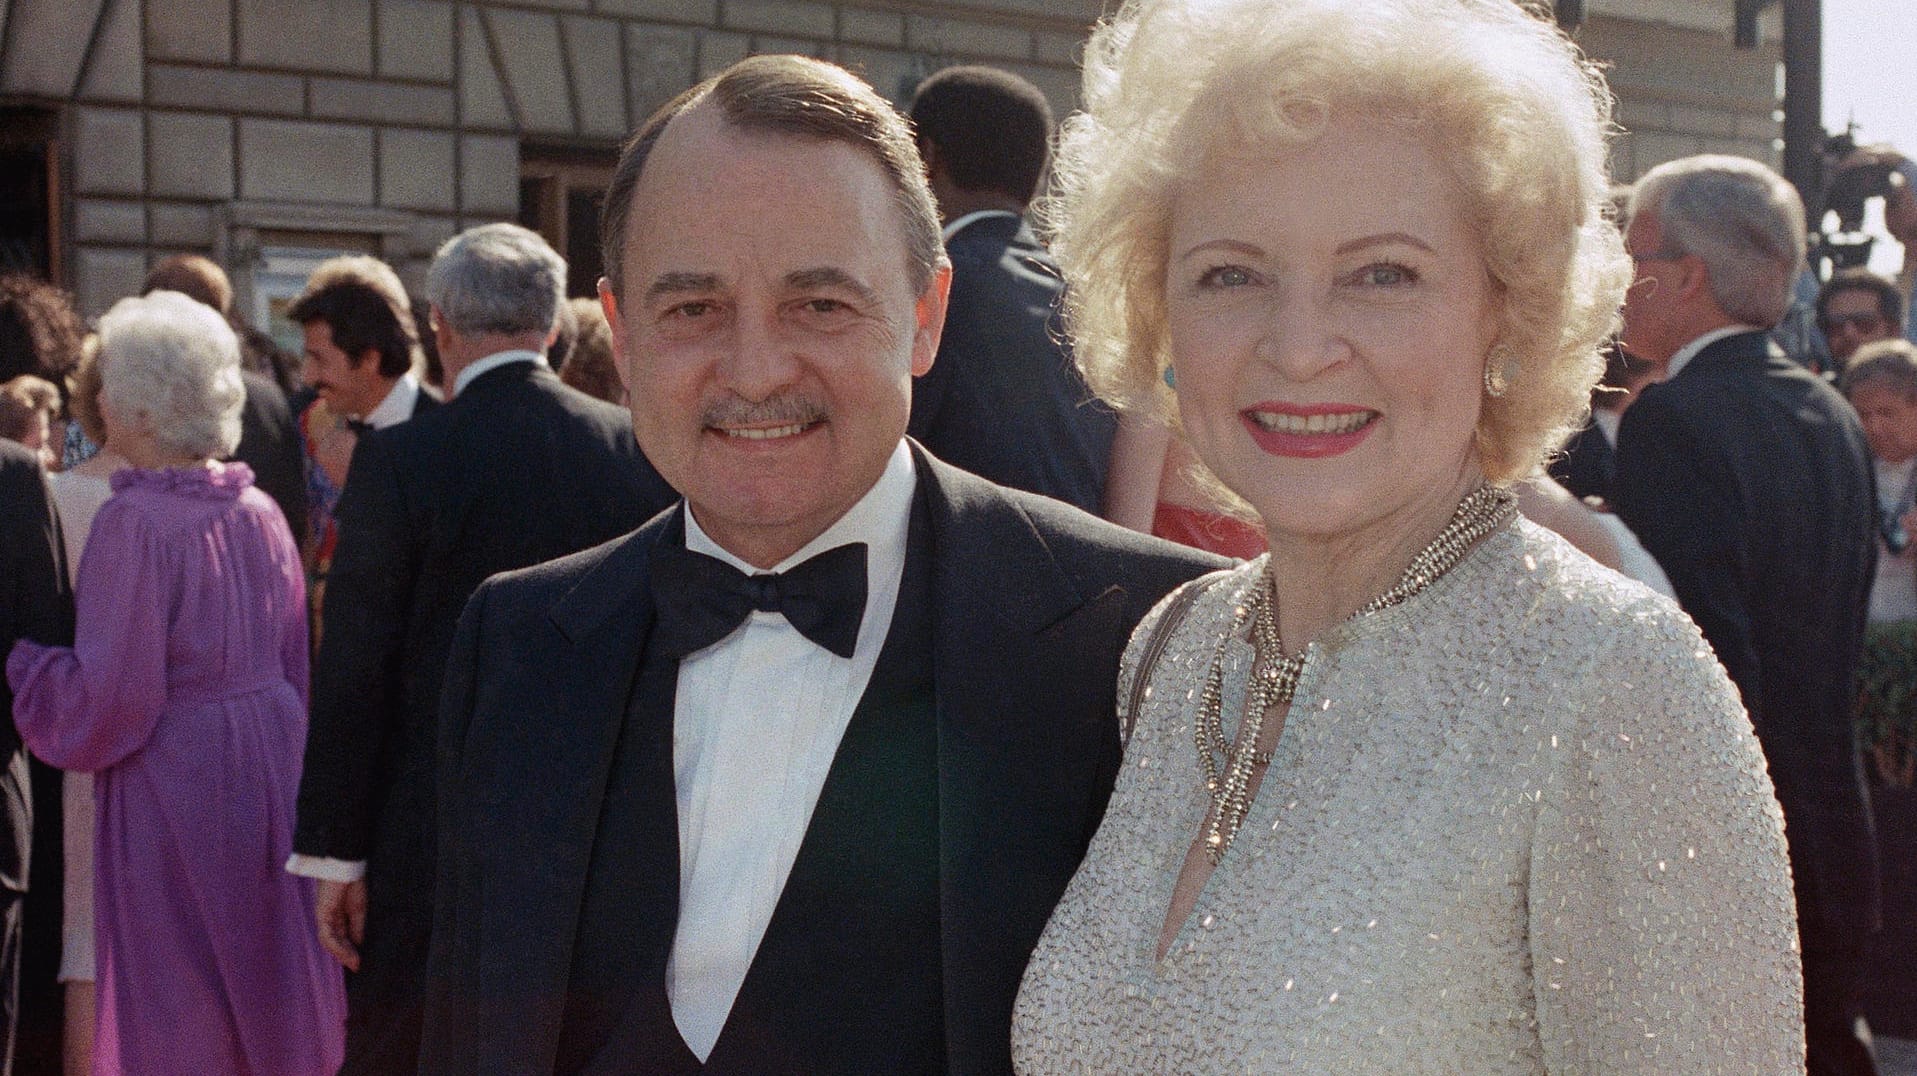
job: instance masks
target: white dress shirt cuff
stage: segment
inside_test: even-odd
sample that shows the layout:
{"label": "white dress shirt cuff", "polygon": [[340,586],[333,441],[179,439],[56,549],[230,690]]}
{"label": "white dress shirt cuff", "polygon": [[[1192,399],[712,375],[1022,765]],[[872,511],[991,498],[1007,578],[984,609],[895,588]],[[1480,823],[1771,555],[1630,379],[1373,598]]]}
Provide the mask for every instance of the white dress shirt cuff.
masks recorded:
{"label": "white dress shirt cuff", "polygon": [[284,869],[289,873],[315,879],[343,883],[349,883],[363,880],[366,870],[366,861],[349,861],[323,857],[295,854],[290,855]]}

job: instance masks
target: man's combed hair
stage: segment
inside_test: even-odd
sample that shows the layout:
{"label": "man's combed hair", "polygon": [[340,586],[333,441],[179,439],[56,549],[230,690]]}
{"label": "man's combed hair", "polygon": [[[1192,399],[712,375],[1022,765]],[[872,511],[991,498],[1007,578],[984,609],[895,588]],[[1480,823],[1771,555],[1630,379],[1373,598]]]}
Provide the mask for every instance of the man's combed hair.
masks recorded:
{"label": "man's combed hair", "polygon": [[982,66],[959,66],[938,70],[918,86],[908,112],[919,139],[935,147],[954,185],[965,191],[991,191],[1028,204],[1037,192],[1047,164],[1054,121],[1050,105],[1042,91],[1028,81],[1008,71]]}
{"label": "man's combed hair", "polygon": [[376,351],[379,375],[396,379],[411,369],[417,342],[409,314],[403,322],[386,296],[368,284],[353,280],[341,280],[302,294],[287,311],[287,320],[303,326],[319,321],[329,326],[334,345],[354,360],[368,350]]}
{"label": "man's combed hair", "polygon": [[1093,33],[1084,70],[1084,112],[1066,121],[1054,170],[1055,251],[1070,283],[1066,308],[1081,365],[1095,390],[1118,405],[1170,417],[1173,401],[1161,378],[1169,360],[1164,289],[1171,207],[1180,186],[1216,154],[1297,145],[1318,137],[1335,115],[1359,115],[1404,123],[1425,134],[1459,190],[1499,302],[1498,338],[1522,364],[1509,392],[1484,399],[1476,440],[1483,471],[1494,482],[1524,477],[1583,420],[1632,270],[1621,237],[1605,214],[1612,101],[1599,72],[1543,13],[1506,0],[1213,0],[1203,3],[1132,0]]}
{"label": "man's combed hair", "polygon": [[909,277],[914,294],[922,293],[945,260],[936,209],[923,173],[923,167],[906,120],[868,84],[846,70],[823,61],[792,55],[753,56],[677,96],[647,119],[625,146],[607,191],[601,225],[602,259],[609,284],[617,295],[623,284],[624,250],[634,194],[651,151],[671,121],[695,105],[710,99],[728,124],[741,130],[849,144],[873,157],[893,187],[907,243]]}
{"label": "man's combed hair", "polygon": [[539,234],[516,224],[496,223],[467,229],[441,245],[428,272],[426,295],[445,325],[466,336],[550,333],[558,307],[566,298],[567,264]]}
{"label": "man's combed hair", "polygon": [[1768,329],[1781,322],[1792,301],[1792,286],[1804,262],[1806,247],[1805,211],[1795,188],[1769,168],[1753,160],[1725,155],[1699,155],[1657,165],[1643,176],[1633,190],[1631,217],[1649,211],[1659,224],[1664,255],[1698,257],[1706,268],[1712,297],[1724,313],[1739,322]]}

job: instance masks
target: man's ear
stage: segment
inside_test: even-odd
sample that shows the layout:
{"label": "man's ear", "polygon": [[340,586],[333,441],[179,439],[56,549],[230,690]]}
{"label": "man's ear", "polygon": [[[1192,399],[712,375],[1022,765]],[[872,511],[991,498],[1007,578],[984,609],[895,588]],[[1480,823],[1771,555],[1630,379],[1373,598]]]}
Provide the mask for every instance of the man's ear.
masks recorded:
{"label": "man's ear", "polygon": [[350,365],[356,369],[362,368],[371,363],[376,369],[381,358],[381,354],[376,348],[368,347],[350,359]]}
{"label": "man's ear", "polygon": [[915,324],[912,348],[912,375],[921,377],[931,369],[942,335],[953,271],[950,263],[941,263],[915,305]]}
{"label": "man's ear", "polygon": [[622,386],[630,398],[633,394],[629,366],[626,351],[626,337],[617,297],[609,280],[602,276],[598,282],[598,298],[609,325],[614,366]]}

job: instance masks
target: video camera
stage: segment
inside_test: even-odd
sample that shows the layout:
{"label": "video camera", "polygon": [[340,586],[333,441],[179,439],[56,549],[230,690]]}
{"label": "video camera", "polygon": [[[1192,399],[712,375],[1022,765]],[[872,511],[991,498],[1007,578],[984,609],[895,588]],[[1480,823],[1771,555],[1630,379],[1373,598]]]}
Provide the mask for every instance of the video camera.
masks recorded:
{"label": "video camera", "polygon": [[[1888,198],[1895,190],[1897,181],[1893,178],[1900,155],[1889,145],[1860,147],[1856,139],[1857,128],[1853,123],[1843,132],[1825,137],[1822,154],[1829,177],[1809,222],[1812,226],[1810,264],[1816,268],[1829,261],[1831,272],[1868,265],[1874,238],[1862,230],[1866,203],[1873,198]],[[1826,215],[1833,212],[1838,216],[1837,228],[1826,233],[1822,228]],[[1819,272],[1820,279],[1829,274]]]}

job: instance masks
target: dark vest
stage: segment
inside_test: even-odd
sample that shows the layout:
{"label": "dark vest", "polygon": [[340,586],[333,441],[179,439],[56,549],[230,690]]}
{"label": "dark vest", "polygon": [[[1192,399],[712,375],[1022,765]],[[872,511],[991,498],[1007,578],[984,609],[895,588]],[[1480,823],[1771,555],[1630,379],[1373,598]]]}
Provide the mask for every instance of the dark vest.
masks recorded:
{"label": "dark vest", "polygon": [[[931,603],[932,563],[925,507],[914,499],[900,596],[876,668],[839,745],[786,885],[723,1029],[704,1067],[685,1046],[672,1019],[664,978],[678,915],[679,845],[671,734],[678,663],[643,656],[613,760],[588,876],[556,1069],[560,1073],[676,1073],[806,1074],[935,1073],[945,1068],[940,945],[937,734],[932,675]],[[682,522],[661,541],[683,541]]]}

